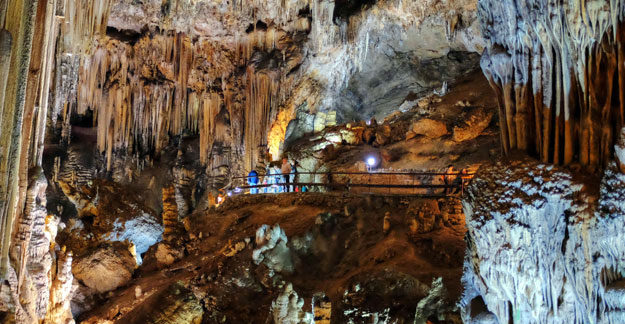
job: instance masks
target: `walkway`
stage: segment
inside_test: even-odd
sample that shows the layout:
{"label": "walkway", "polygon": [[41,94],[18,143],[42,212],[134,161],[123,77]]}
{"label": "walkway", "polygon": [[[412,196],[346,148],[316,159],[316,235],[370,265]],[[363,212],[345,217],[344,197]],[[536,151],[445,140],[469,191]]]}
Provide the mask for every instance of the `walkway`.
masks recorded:
{"label": "walkway", "polygon": [[[290,191],[301,191],[305,187],[307,191],[324,192],[330,192],[342,191],[354,193],[365,193],[391,195],[445,196],[462,196],[465,188],[473,177],[475,173],[462,173],[458,172],[450,173],[424,172],[300,172],[288,175],[293,183],[286,183],[283,174],[258,175],[258,185],[248,185],[248,177],[232,177],[232,193],[237,194],[252,192],[263,193],[285,193],[284,186],[289,185]],[[448,183],[443,182],[444,177],[449,179]]]}

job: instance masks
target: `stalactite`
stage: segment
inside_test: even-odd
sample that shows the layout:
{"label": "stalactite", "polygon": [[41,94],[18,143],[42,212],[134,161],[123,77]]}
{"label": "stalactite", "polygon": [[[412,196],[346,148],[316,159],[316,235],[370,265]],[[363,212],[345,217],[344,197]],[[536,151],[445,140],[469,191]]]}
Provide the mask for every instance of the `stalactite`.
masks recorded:
{"label": "stalactite", "polygon": [[[225,149],[232,153],[246,156],[246,168],[255,163],[259,156],[258,152],[267,144],[268,127],[278,112],[279,105],[287,99],[294,77],[286,77],[287,67],[295,66],[303,58],[291,47],[292,41],[288,34],[273,27],[252,33],[238,44],[237,51],[242,53],[241,62],[231,62],[236,54],[205,39],[192,40],[188,35],[168,32],[144,36],[132,45],[109,39],[101,41],[91,56],[84,58],[79,71],[79,85],[76,95],[76,104],[69,114],[64,116],[67,123],[73,113],[84,114],[89,110],[93,111],[94,125],[97,129],[97,146],[101,154],[106,156],[106,167],[110,168],[115,154],[157,154],[170,143],[171,139],[184,133],[197,134],[200,138],[200,159],[203,164],[212,167],[220,166],[215,159],[226,162],[219,154]],[[216,132],[216,119],[223,109],[229,128],[229,132]],[[246,73],[242,76],[234,75],[239,63],[247,64]],[[285,65],[286,56],[273,57],[275,49],[282,51],[289,50],[289,60]]]}
{"label": "stalactite", "polygon": [[[479,11],[485,36],[490,45],[484,56],[483,69],[497,93],[502,107],[502,133],[504,152],[519,150],[540,157],[542,161],[563,164],[579,163],[591,167],[603,166],[610,162],[615,132],[623,125],[622,112],[624,105],[622,95],[625,79],[622,75],[623,68],[618,64],[622,51],[622,25],[625,3],[618,1],[602,4],[584,1],[568,1],[554,6],[542,0],[524,0],[519,7],[511,1],[496,1],[486,0],[479,2]],[[502,52],[507,54],[512,64],[507,64],[504,69],[501,62],[506,60]],[[614,91],[619,91],[619,102],[612,101]],[[514,99],[509,91],[510,86],[515,89]],[[516,75],[514,80],[508,78],[511,74]]]}
{"label": "stalactite", "polygon": [[[48,304],[52,258],[50,254],[50,243],[56,230],[48,228],[45,193],[47,182],[40,166],[42,159],[48,103],[52,85],[56,48],[61,23],[64,19],[57,11],[57,0],[38,1],[11,0],[0,3],[3,28],[0,32],[0,130],[0,247],[0,278],[8,279],[8,286],[12,299],[8,305],[17,323],[38,323],[45,317]],[[72,18],[86,21],[102,35],[106,23],[106,10],[89,10],[110,2],[104,1],[92,2],[84,1],[78,15]],[[86,29],[73,29],[82,35],[84,43],[95,34],[89,33],[83,34]],[[99,19],[93,20],[91,14],[100,15]],[[66,0],[64,4],[66,8],[73,0]],[[65,31],[74,26],[65,25]],[[28,183],[29,176],[32,181]]]}
{"label": "stalactite", "polygon": [[212,152],[213,144],[216,136],[215,131],[215,120],[217,115],[220,111],[222,106],[220,96],[215,93],[210,93],[201,98],[201,113],[199,117],[201,127],[199,128],[200,136],[200,161],[205,164],[208,163]]}
{"label": "stalactite", "polygon": [[107,22],[113,1],[109,0],[92,1],[88,0],[62,0],[65,16],[62,33],[63,37],[63,47],[67,52],[76,54],[89,52],[97,35],[103,37],[106,33]]}

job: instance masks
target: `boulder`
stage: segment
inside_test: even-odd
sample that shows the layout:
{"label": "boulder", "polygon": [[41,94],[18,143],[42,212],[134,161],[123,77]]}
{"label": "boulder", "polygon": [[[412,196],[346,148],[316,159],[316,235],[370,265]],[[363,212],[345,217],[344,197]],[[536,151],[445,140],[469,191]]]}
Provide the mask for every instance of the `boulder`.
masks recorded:
{"label": "boulder", "polygon": [[376,131],[374,144],[378,146],[382,146],[390,143],[390,139],[392,135],[392,131],[390,126],[388,125],[383,125],[379,127],[378,127]]}
{"label": "boulder", "polygon": [[157,261],[157,265],[162,268],[171,265],[175,262],[180,259],[184,256],[184,252],[183,248],[177,248],[170,244],[163,242],[159,243],[156,249],[155,256]]}
{"label": "boulder", "polygon": [[423,135],[429,138],[438,138],[448,134],[448,132],[446,124],[440,121],[435,120],[427,118],[419,120],[412,125],[410,130],[413,134],[418,135]]}
{"label": "boulder", "polygon": [[130,280],[137,265],[135,257],[130,253],[128,244],[120,242],[114,242],[110,244],[104,244],[80,257],[76,257],[74,262],[72,271],[75,277],[86,286],[100,293],[104,293],[115,289],[124,285]]}
{"label": "boulder", "polygon": [[154,216],[144,212],[136,217],[126,221],[125,222],[118,219],[113,223],[114,228],[109,234],[104,237],[108,240],[121,242],[126,241],[131,242],[136,248],[136,261],[139,266],[142,262],[141,255],[146,252],[153,245],[160,241],[163,233],[163,227],[158,222]]}
{"label": "boulder", "polygon": [[342,142],[342,136],[340,132],[338,131],[330,131],[325,134],[323,138],[325,141],[334,144],[341,144]]}
{"label": "boulder", "polygon": [[493,112],[487,112],[482,108],[478,108],[470,112],[465,122],[465,125],[459,126],[454,127],[453,138],[454,142],[461,142],[471,140],[476,138],[481,135],[484,130],[488,127],[491,122],[493,116]]}
{"label": "boulder", "polygon": [[343,143],[351,145],[358,145],[362,143],[362,132],[363,128],[354,128],[350,129],[341,129],[340,131],[342,142]]}

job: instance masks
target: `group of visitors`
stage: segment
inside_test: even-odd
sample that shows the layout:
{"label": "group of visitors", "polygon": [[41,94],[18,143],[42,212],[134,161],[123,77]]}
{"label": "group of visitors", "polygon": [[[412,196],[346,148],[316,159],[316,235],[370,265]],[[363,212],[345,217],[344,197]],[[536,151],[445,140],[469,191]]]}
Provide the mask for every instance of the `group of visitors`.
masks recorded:
{"label": "group of visitors", "polygon": [[445,195],[460,193],[459,192],[464,189],[464,184],[470,180],[472,176],[467,172],[469,171],[465,168],[459,172],[454,169],[453,165],[448,165],[448,166],[445,172],[446,174],[441,177],[446,186],[445,189]]}
{"label": "group of visitors", "polygon": [[[259,188],[250,188],[250,194],[267,193],[298,192],[300,190],[299,186],[295,185],[298,171],[298,164],[295,160],[291,164],[287,158],[282,158],[282,165],[278,162],[272,162],[268,164],[262,180],[263,187]],[[249,186],[258,186],[260,183],[260,178],[258,174],[254,169],[248,175],[247,181]]]}

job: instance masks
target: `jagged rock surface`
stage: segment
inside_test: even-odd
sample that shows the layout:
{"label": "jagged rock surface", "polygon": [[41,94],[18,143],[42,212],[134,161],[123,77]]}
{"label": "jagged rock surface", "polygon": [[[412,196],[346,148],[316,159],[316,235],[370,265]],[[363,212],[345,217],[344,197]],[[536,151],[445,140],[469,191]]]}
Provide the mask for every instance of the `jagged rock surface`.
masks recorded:
{"label": "jagged rock surface", "polygon": [[566,170],[530,161],[517,161],[504,166],[501,162],[483,168],[469,189],[463,208],[467,216],[468,242],[464,279],[463,318],[468,323],[574,323],[621,323],[624,319],[621,285],[623,267],[622,232],[618,230],[622,225],[625,210],[622,201],[625,178],[613,162],[606,170],[598,193],[576,179]]}
{"label": "jagged rock surface", "polygon": [[[233,170],[251,169],[264,157],[263,146],[275,157],[279,155],[287,134],[287,126],[301,106],[317,117],[311,128],[333,126],[337,119],[348,121],[354,118],[382,117],[397,108],[410,92],[426,92],[476,67],[476,56],[465,53],[480,51],[483,45],[477,27],[475,0],[456,0],[444,3],[388,1],[375,3],[347,16],[335,17],[335,13],[345,12],[345,4],[324,0],[290,0],[282,3],[247,1],[231,5],[206,1],[161,3],[157,1],[118,1],[111,8],[108,37],[100,40],[90,56],[78,62],[78,83],[61,87],[69,102],[64,110],[56,109],[64,124],[62,134],[68,140],[68,126],[75,115],[92,117],[96,126],[99,154],[106,156],[105,168],[114,168],[114,159],[156,154],[181,135],[200,135],[200,160],[212,168],[228,163]],[[353,98],[342,102],[335,98]]]}
{"label": "jagged rock surface", "polygon": [[73,275],[84,284],[88,287],[100,293],[104,293],[115,289],[127,283],[131,278],[137,265],[135,257],[129,250],[129,246],[122,243],[116,242],[109,245],[105,245],[87,253],[83,256],[77,256],[73,264],[72,269]]}

